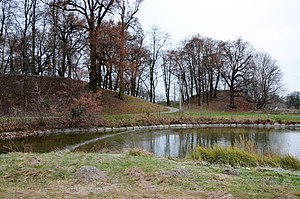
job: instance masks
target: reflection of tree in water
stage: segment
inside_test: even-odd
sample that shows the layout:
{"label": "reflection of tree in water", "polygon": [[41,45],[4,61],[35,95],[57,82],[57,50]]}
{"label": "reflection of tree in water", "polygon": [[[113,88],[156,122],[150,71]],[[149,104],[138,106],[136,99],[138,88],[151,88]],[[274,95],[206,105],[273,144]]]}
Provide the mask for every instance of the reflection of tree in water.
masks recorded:
{"label": "reflection of tree in water", "polygon": [[[190,152],[195,150],[196,146],[199,145],[207,148],[212,147],[220,146],[225,147],[231,147],[235,146],[251,152],[256,152],[260,154],[270,154],[274,149],[274,142],[278,143],[277,148],[283,148],[287,143],[283,141],[279,142],[278,136],[271,136],[274,134],[274,130],[268,129],[262,129],[224,128],[209,128],[205,129],[195,129],[173,130],[173,134],[178,134],[179,142],[178,153],[175,153],[180,157],[186,157]],[[166,146],[166,154],[170,155],[172,152],[171,148],[172,144],[168,142]]]}
{"label": "reflection of tree in water", "polygon": [[[108,148],[111,150],[120,150],[124,148],[142,148],[154,153],[159,156],[170,157],[187,157],[196,147],[198,145],[205,147],[214,147],[218,146],[227,147],[236,146],[245,149],[247,147],[261,154],[268,154],[275,149],[283,149],[288,144],[284,139],[283,133],[278,130],[264,129],[238,128],[202,128],[200,129],[173,129],[137,132],[102,140],[90,146],[85,146],[86,150],[84,151],[89,151],[92,149],[98,151]],[[273,143],[277,143],[275,147]]]}

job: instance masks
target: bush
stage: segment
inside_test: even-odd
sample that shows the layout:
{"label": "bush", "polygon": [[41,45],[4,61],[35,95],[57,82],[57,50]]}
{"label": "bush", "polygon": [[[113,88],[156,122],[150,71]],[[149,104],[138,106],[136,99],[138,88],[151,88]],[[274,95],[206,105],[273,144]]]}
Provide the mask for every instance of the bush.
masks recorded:
{"label": "bush", "polygon": [[102,93],[99,92],[95,93],[87,93],[83,94],[77,99],[73,99],[73,103],[70,107],[70,111],[67,115],[73,124],[77,125],[82,122],[90,122],[94,120],[95,118],[101,114],[101,94]]}

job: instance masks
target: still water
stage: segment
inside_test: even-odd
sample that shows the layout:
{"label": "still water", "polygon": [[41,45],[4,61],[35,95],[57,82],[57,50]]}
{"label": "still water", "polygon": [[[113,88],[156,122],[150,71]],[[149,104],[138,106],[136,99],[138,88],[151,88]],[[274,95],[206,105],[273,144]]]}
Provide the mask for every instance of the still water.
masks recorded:
{"label": "still water", "polygon": [[46,152],[63,149],[68,146],[71,146],[89,140],[89,144],[86,144],[77,148],[76,151],[90,152],[117,151],[130,148],[141,148],[152,152],[158,156],[167,157],[176,157],[181,158],[188,157],[192,151],[194,151],[197,145],[207,147],[222,146],[227,147],[234,146],[242,148],[250,148],[261,154],[281,154],[279,155],[289,154],[300,158],[300,130],[290,130],[260,129],[250,128],[202,128],[198,129],[177,129],[155,130],[151,131],[147,130],[119,134],[115,136],[106,138],[104,134],[87,134],[61,135],[33,138],[29,138],[11,141],[0,141],[0,148],[1,152],[13,151],[36,152]]}

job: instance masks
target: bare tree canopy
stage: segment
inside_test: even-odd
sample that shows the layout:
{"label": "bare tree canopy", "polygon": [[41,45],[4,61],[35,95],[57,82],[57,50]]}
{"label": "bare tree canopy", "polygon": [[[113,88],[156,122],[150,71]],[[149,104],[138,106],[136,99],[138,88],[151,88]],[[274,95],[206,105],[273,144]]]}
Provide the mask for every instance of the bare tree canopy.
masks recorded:
{"label": "bare tree canopy", "polygon": [[[144,0],[1,0],[0,5],[0,74],[13,75],[22,75],[23,92],[26,93],[27,84],[26,79],[28,75],[47,76],[78,79],[89,81],[89,90],[94,92],[99,88],[117,91],[119,99],[124,99],[124,94],[141,97],[152,102],[156,102],[158,84],[164,87],[165,97],[168,105],[170,105],[172,93],[175,101],[180,88],[180,97],[190,103],[193,97],[197,97],[199,107],[209,106],[211,100],[217,97],[217,90],[229,90],[230,96],[229,107],[236,108],[235,97],[243,97],[256,104],[257,109],[266,108],[280,91],[282,87],[281,83],[282,75],[275,59],[266,53],[256,52],[250,43],[240,38],[228,41],[221,41],[198,34],[187,38],[174,47],[169,45],[170,35],[159,28],[154,26],[145,33],[137,15]],[[24,105],[26,105],[26,97],[24,97]]]}
{"label": "bare tree canopy", "polygon": [[234,108],[236,107],[235,102],[235,96],[236,92],[241,92],[244,86],[249,85],[252,73],[250,73],[252,65],[251,64],[251,60],[253,56],[254,50],[251,45],[251,44],[239,38],[239,39],[232,41],[224,42],[222,46],[222,56],[224,61],[224,65],[220,70],[222,76],[229,87],[230,91],[230,102],[229,107]]}
{"label": "bare tree canopy", "polygon": [[277,63],[269,54],[261,52],[257,52],[254,56],[252,60],[254,65],[252,73],[253,75],[250,83],[245,91],[247,98],[256,103],[257,109],[261,109],[272,103],[276,99],[275,97],[280,91],[282,87],[281,81],[282,77],[281,71],[277,65]]}

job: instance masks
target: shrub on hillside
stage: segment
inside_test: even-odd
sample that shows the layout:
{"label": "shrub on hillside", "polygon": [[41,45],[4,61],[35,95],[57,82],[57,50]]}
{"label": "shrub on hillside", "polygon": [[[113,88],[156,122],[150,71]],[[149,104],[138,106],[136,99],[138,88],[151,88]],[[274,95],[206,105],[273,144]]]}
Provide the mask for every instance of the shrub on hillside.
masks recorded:
{"label": "shrub on hillside", "polygon": [[77,126],[79,124],[77,123],[85,122],[89,122],[93,121],[98,118],[101,114],[101,94],[102,93],[99,92],[95,93],[87,93],[83,94],[77,99],[73,99],[73,103],[71,104],[69,112],[67,115],[68,119],[69,118],[73,125]]}

